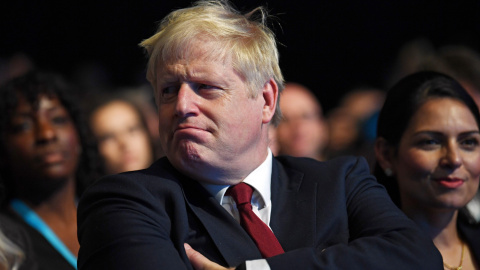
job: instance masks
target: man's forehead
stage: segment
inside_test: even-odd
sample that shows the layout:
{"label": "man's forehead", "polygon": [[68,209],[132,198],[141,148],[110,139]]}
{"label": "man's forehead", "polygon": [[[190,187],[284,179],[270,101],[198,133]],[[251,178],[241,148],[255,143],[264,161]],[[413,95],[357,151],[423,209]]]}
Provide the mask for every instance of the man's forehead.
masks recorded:
{"label": "man's forehead", "polygon": [[231,52],[226,48],[228,46],[208,35],[198,35],[194,37],[183,41],[178,40],[174,42],[166,44],[163,50],[162,62],[169,63],[176,62],[180,60],[187,61],[199,60],[210,61],[224,61],[228,62],[231,57]]}
{"label": "man's forehead", "polygon": [[199,46],[195,46],[185,49],[185,52],[177,54],[177,56],[171,57],[165,61],[159,61],[158,75],[161,77],[181,76],[186,78],[191,77],[224,77],[229,71],[233,71],[233,66],[231,56],[216,52],[214,48],[210,44],[199,44]]}
{"label": "man's forehead", "polygon": [[161,78],[176,77],[189,78],[212,77],[224,77],[228,72],[231,65],[223,61],[217,61],[205,59],[187,59],[182,59],[175,62],[163,64],[160,69],[158,74]]}

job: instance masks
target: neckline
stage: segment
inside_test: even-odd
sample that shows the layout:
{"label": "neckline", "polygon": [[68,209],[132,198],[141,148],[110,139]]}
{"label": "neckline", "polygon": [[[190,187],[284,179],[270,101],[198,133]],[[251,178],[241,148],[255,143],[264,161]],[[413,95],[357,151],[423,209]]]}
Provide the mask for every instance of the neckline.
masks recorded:
{"label": "neckline", "polygon": [[77,269],[77,258],[65,245],[58,237],[48,225],[43,221],[41,217],[36,214],[28,205],[19,199],[12,199],[9,204],[12,210],[16,213],[29,225],[40,233],[53,247],[56,251],[64,257],[67,262]]}

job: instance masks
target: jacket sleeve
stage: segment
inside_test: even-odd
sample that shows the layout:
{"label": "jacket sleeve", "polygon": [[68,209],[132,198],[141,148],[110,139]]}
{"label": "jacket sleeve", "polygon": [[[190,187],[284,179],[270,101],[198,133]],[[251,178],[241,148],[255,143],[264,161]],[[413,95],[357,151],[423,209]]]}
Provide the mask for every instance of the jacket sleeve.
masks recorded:
{"label": "jacket sleeve", "polygon": [[[171,223],[171,217],[165,210],[165,205],[175,205],[167,194],[168,186],[163,189],[153,188],[152,184],[144,181],[145,176],[137,177],[133,174],[120,174],[102,179],[97,183],[89,188],[83,195],[78,205],[78,237],[81,247],[79,252],[78,269],[100,270],[109,269],[140,269],[145,270],[152,269],[192,269],[185,254],[183,244],[180,248],[179,243],[184,243],[180,238],[177,244],[173,242],[170,236],[172,232]],[[182,230],[181,226],[174,230]],[[177,202],[181,205],[184,202]],[[158,194],[151,191],[155,190]]]}
{"label": "jacket sleeve", "polygon": [[379,185],[370,173],[366,161],[362,158],[349,158],[329,163],[330,167],[334,166],[339,169],[333,169],[339,185],[343,185],[344,194],[331,194],[338,199],[343,199],[344,209],[331,209],[331,211],[345,211],[348,218],[348,242],[331,244],[325,248],[322,242],[321,248],[308,247],[292,250],[280,255],[267,259],[272,270],[291,269],[390,269],[443,269],[442,259],[440,254],[429,237],[421,232],[419,228],[410,220],[393,204],[383,186]]}

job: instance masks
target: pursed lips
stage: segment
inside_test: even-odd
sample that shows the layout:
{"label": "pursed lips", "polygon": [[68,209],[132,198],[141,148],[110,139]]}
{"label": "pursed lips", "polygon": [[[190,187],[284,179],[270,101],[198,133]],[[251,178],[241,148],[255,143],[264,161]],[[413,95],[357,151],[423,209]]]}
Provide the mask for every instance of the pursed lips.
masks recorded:
{"label": "pursed lips", "polygon": [[191,129],[203,131],[207,131],[207,130],[196,126],[190,125],[181,125],[177,126],[177,127],[174,132],[177,132],[178,131]]}

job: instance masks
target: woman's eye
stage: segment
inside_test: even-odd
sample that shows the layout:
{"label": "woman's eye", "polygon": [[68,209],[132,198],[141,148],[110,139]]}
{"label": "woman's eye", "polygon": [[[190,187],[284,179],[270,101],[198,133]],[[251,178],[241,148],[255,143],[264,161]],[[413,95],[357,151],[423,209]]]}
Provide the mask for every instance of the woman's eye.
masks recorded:
{"label": "woman's eye", "polygon": [[422,140],[421,143],[423,145],[433,145],[438,144],[438,141],[433,139],[424,139],[426,140]]}
{"label": "woman's eye", "polygon": [[466,139],[462,141],[461,140],[461,145],[469,149],[472,149],[478,146],[479,145],[479,141],[475,138],[469,138],[467,139]]}
{"label": "woman's eye", "polygon": [[56,116],[52,118],[52,122],[56,124],[64,124],[68,122],[69,122],[69,118],[65,116]]}
{"label": "woman's eye", "polygon": [[116,137],[112,134],[108,133],[109,134],[105,134],[98,137],[98,142],[101,143],[105,143],[105,142],[113,140]]}
{"label": "woman's eye", "polygon": [[435,139],[423,139],[418,142],[419,147],[424,149],[429,150],[437,148],[440,144],[440,141]]}
{"label": "woman's eye", "polygon": [[25,122],[12,123],[10,126],[10,130],[14,133],[19,133],[30,129],[32,125],[33,124],[29,121],[23,121]]}

